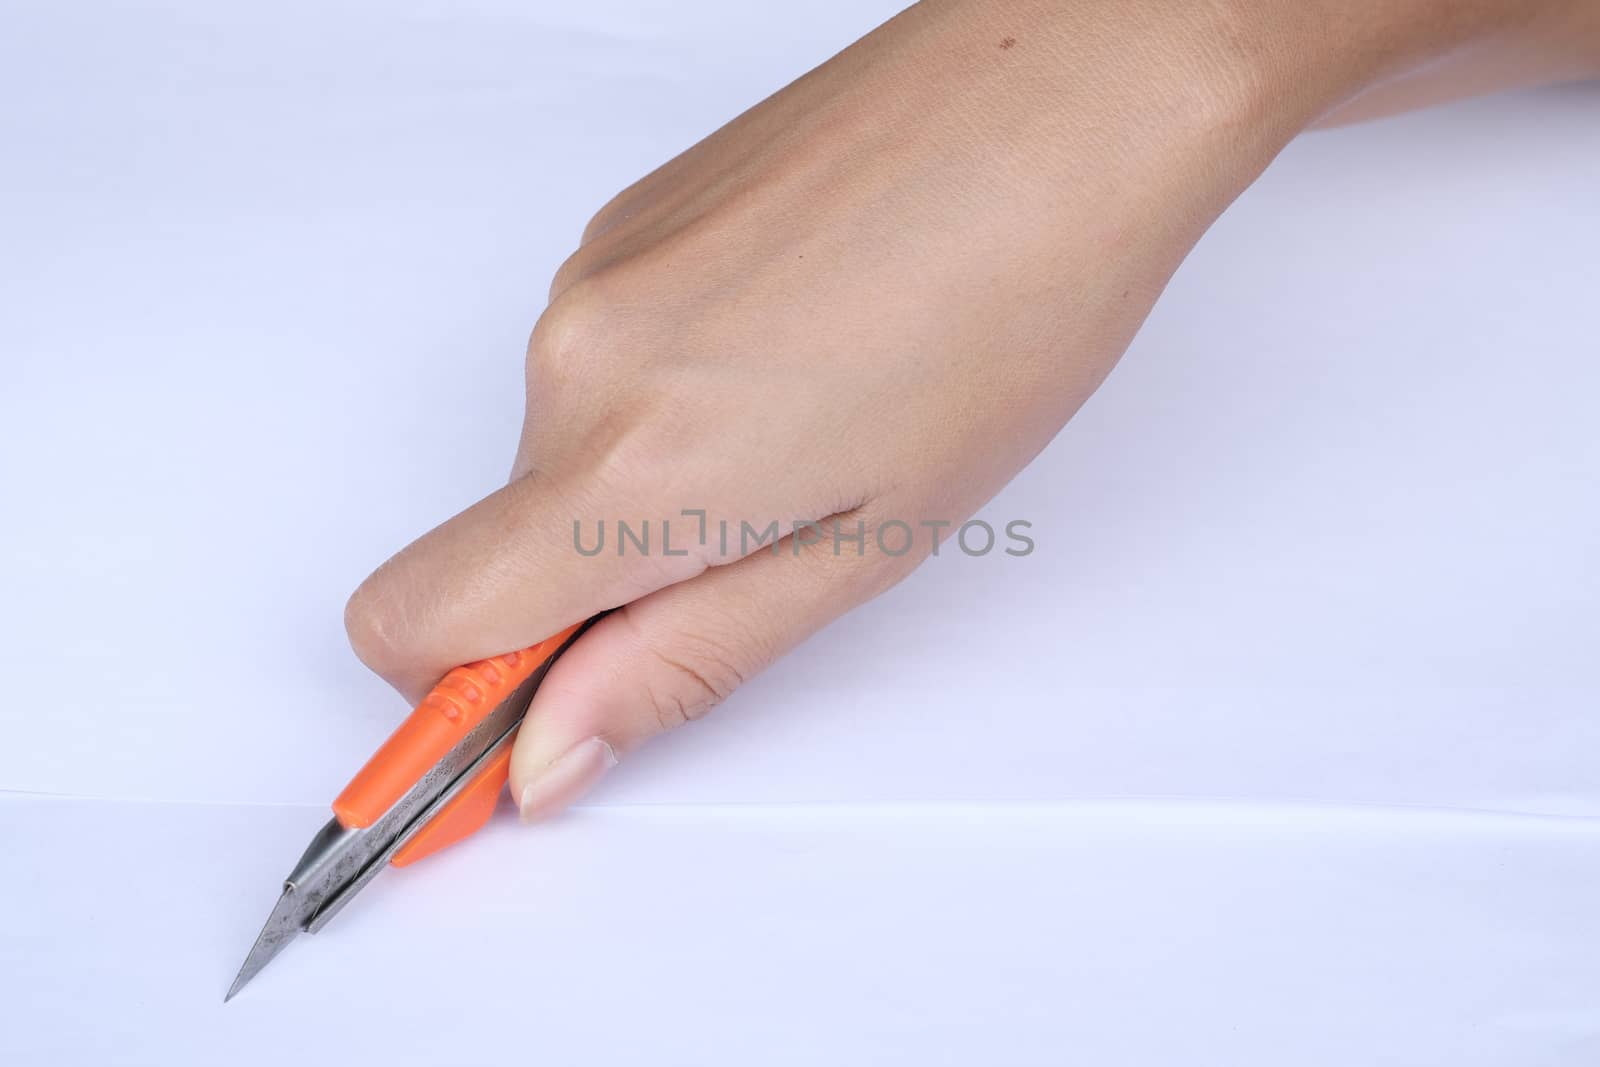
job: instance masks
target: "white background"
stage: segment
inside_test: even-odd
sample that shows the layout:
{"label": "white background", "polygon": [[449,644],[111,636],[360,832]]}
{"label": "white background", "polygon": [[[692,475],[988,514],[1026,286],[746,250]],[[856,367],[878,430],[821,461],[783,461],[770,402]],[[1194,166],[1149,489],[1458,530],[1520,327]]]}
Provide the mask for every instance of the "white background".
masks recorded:
{"label": "white background", "polygon": [[464,848],[381,880],[321,936],[291,949],[225,1010],[219,998],[326,802],[405,709],[347,653],[342,599],[381,558],[504,479],[520,421],[521,349],[553,270],[609,195],[893,13],[894,4],[604,0],[572,8],[527,2],[58,5],[39,1],[0,15],[0,660],[0,1062],[283,1062],[286,1058],[578,1062],[1586,1065],[1600,1060],[1600,781],[1600,429],[1600,89],[1513,95],[1300,140],[1201,242],[1106,387],[984,516],[1030,519],[1039,549],[1027,559],[940,557],[891,594],[840,622],[697,724],[630,760],[579,811],[543,829],[503,821]]}

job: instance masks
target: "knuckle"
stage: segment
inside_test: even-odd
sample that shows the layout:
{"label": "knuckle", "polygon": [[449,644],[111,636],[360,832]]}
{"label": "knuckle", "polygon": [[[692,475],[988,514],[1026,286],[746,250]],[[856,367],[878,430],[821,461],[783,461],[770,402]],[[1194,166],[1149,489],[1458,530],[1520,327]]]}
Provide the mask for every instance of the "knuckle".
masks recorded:
{"label": "knuckle", "polygon": [[652,687],[650,691],[650,702],[659,729],[664,732],[677,728],[703,715],[706,711],[698,711],[685,702],[677,693]]}
{"label": "knuckle", "polygon": [[679,167],[683,158],[670,161],[616,193],[595,212],[584,227],[580,240],[580,247],[589,244],[615,228],[625,228],[628,223],[645,215],[665,186],[671,173]]}
{"label": "knuckle", "polygon": [[403,660],[404,653],[397,638],[400,616],[386,590],[382,569],[360,585],[347,602],[344,614],[344,623],[350,645],[360,661],[379,675],[386,675]]}
{"label": "knuckle", "polygon": [[554,299],[537,321],[529,341],[527,359],[530,374],[549,384],[561,384],[579,376],[591,361],[609,350],[607,323],[610,319],[599,283],[591,277],[574,283]]}
{"label": "knuckle", "polygon": [[585,225],[580,238],[580,248],[591,243],[614,225],[627,219],[634,214],[644,188],[649,180],[647,176],[618,192],[596,210]]}
{"label": "knuckle", "polygon": [[628,213],[624,210],[628,191],[624,191],[599,209],[589,220],[583,229],[580,239],[580,247],[589,245],[617,222],[627,219]]}
{"label": "knuckle", "polygon": [[552,276],[548,297],[553,303],[564,293],[593,274],[596,266],[595,259],[591,250],[581,247],[562,262]]}
{"label": "knuckle", "polygon": [[648,701],[660,727],[669,730],[700,718],[725,699],[744,682],[746,672],[740,668],[733,651],[720,642],[700,636],[678,635],[671,650],[652,645],[645,646],[657,670],[648,672],[646,685]]}

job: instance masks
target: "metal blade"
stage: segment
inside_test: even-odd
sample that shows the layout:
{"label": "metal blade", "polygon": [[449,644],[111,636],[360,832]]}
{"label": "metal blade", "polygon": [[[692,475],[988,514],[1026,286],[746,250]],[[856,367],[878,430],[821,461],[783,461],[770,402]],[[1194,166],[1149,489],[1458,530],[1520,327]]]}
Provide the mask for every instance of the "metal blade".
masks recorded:
{"label": "metal blade", "polygon": [[257,975],[301,930],[304,918],[300,913],[302,903],[292,886],[287,886],[282,894],[247,956],[239,972],[224,998],[226,1003]]}
{"label": "metal blade", "polygon": [[226,996],[225,1002],[234,996],[301,932],[317,933],[347,902],[387,866],[394,854],[460,793],[486,764],[511,743],[535,692],[554,660],[596,620],[592,619],[576,629],[558,651],[537,668],[369,827],[345,827],[335,817],[316,834],[284,884],[284,890]]}

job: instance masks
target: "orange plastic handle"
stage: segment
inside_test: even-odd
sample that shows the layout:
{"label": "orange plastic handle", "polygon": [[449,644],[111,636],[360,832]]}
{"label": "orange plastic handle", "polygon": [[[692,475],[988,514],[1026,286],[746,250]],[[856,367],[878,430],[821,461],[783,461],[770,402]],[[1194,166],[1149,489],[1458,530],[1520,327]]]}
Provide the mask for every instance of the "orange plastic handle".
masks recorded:
{"label": "orange plastic handle", "polygon": [[[579,627],[575,625],[531,647],[452,669],[427,695],[359,771],[332,804],[339,824],[349,828],[369,827],[536,670],[555,655]],[[485,767],[392,857],[394,865],[404,865],[471,835],[486,823],[508,776],[510,751],[508,747]]]}

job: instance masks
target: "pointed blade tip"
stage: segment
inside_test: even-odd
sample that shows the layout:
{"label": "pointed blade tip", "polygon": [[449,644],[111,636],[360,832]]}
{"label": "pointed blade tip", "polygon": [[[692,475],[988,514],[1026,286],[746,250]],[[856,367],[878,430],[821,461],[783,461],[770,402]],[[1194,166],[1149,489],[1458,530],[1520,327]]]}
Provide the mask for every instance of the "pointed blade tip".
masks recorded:
{"label": "pointed blade tip", "polygon": [[301,932],[300,925],[295,914],[295,904],[292,888],[286,887],[258,937],[252,946],[224,999],[225,1004],[236,995],[280,953],[285,946]]}
{"label": "pointed blade tip", "polygon": [[[253,974],[247,974],[243,966],[224,996],[224,1004],[232,1000],[253,978]],[[248,966],[248,956],[246,962]]]}
{"label": "pointed blade tip", "polygon": [[257,954],[254,946],[250,953],[224,996],[224,1003],[231,1001],[253,978],[265,965],[270,959],[262,961],[260,965],[252,967],[252,962]]}

